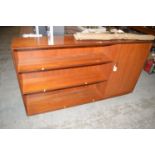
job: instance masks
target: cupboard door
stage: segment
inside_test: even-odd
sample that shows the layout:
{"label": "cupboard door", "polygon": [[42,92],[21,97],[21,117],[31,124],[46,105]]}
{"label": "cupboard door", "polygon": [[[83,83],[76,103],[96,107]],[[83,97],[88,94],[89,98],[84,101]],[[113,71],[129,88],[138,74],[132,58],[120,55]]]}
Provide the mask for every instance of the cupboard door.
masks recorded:
{"label": "cupboard door", "polygon": [[112,72],[108,81],[108,82],[105,94],[105,98],[109,97],[123,94],[131,92],[134,88],[142,70],[146,59],[150,50],[151,44],[152,43],[143,43],[139,44],[122,44],[117,47],[116,51],[112,51],[117,53],[114,55],[117,55],[116,56],[113,61],[113,67],[114,65],[116,70]]}

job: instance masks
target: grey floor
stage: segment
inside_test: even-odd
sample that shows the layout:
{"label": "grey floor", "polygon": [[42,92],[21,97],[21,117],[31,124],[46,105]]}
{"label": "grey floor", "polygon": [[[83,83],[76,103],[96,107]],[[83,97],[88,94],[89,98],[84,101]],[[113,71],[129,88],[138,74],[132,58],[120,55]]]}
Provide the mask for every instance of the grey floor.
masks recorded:
{"label": "grey floor", "polygon": [[13,37],[17,36],[19,32],[19,28],[15,27],[0,27],[0,128],[155,128],[155,75],[149,75],[143,71],[135,89],[133,93],[119,97],[97,102],[69,108],[46,113],[28,117],[25,112],[20,93],[15,73],[11,56],[10,44]]}

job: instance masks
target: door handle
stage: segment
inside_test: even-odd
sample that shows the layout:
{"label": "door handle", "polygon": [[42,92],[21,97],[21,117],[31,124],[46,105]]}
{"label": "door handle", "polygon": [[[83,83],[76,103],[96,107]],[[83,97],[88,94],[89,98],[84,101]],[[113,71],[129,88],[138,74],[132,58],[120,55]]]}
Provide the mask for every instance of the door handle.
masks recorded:
{"label": "door handle", "polygon": [[118,69],[118,67],[115,63],[113,66],[113,72],[116,72]]}

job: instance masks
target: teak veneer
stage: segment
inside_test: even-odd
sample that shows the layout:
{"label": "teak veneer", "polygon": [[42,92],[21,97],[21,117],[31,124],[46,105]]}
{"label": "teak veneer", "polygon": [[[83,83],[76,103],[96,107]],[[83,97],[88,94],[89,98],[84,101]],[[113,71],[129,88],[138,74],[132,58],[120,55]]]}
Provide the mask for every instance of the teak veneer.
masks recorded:
{"label": "teak veneer", "polygon": [[54,110],[99,100],[132,92],[140,75],[142,69],[153,42],[147,41],[124,40],[102,41],[76,41],[73,36],[55,36],[54,41],[54,45],[48,45],[47,37],[37,38],[15,38],[12,43],[12,51],[13,59],[23,99],[27,114],[30,115]]}

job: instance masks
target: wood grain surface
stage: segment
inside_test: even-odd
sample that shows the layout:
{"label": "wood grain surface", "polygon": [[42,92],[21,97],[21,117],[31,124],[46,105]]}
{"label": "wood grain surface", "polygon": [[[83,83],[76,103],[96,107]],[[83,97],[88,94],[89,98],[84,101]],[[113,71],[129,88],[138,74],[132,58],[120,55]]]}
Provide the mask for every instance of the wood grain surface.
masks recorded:
{"label": "wood grain surface", "polygon": [[79,47],[86,47],[103,46],[107,46],[117,44],[121,44],[132,43],[130,44],[139,43],[144,43],[149,42],[147,43],[152,43],[152,41],[148,41],[128,40],[119,40],[103,41],[97,40],[99,41],[87,40],[81,41],[77,40],[76,41],[72,35],[67,35],[69,36],[54,36],[54,43],[53,45],[49,45],[48,43],[48,39],[47,37],[35,38],[24,38],[18,37],[20,38],[14,38],[11,45],[13,50],[16,51],[20,50],[24,50],[47,49],[52,48],[52,49],[56,48],[61,49],[59,48]]}
{"label": "wood grain surface", "polygon": [[104,92],[106,84],[106,82],[102,82],[100,83],[83,86],[72,88],[54,91],[43,93],[34,94],[28,95],[24,95],[25,101],[25,105],[27,112],[28,115],[50,111],[60,109],[69,107],[90,102],[94,102],[103,98],[104,96]]}
{"label": "wood grain surface", "polygon": [[111,41],[78,41],[74,40],[73,36],[67,36],[63,37],[57,36],[54,41],[55,45],[48,45],[46,37],[40,38],[15,38],[12,44],[12,53],[19,84],[27,114],[27,115],[31,115],[44,112],[68,107],[85,103],[92,102],[102,99],[125,94],[130,92],[134,89],[152,44],[150,41],[127,41],[123,40]]}
{"label": "wood grain surface", "polygon": [[90,84],[108,80],[108,78],[112,70],[112,64],[110,63],[106,64],[100,65],[87,66],[85,67],[80,67],[67,69],[50,71],[41,72],[25,73],[19,75],[20,77],[20,81],[23,94],[33,93],[38,92],[43,92],[53,90],[66,88],[73,87],[77,86]]}
{"label": "wood grain surface", "polygon": [[107,87],[106,90],[105,97],[109,97],[123,94],[131,92],[134,88],[136,84],[141,72],[148,54],[149,54],[149,49],[151,48],[151,44],[147,43],[143,44],[134,44],[118,45],[117,51],[115,51],[116,57],[114,57],[113,62],[114,65],[115,63],[118,69],[116,72],[112,72],[108,81]]}
{"label": "wood grain surface", "polygon": [[103,53],[106,52],[110,52],[110,50],[109,46],[107,46],[105,47],[80,48],[73,48],[61,49],[41,50],[32,50],[26,51],[20,52],[22,51],[15,52],[15,55],[17,64],[17,68],[18,72],[24,72],[37,71],[53,69],[62,69],[72,67],[80,66],[106,63],[112,61]]}

